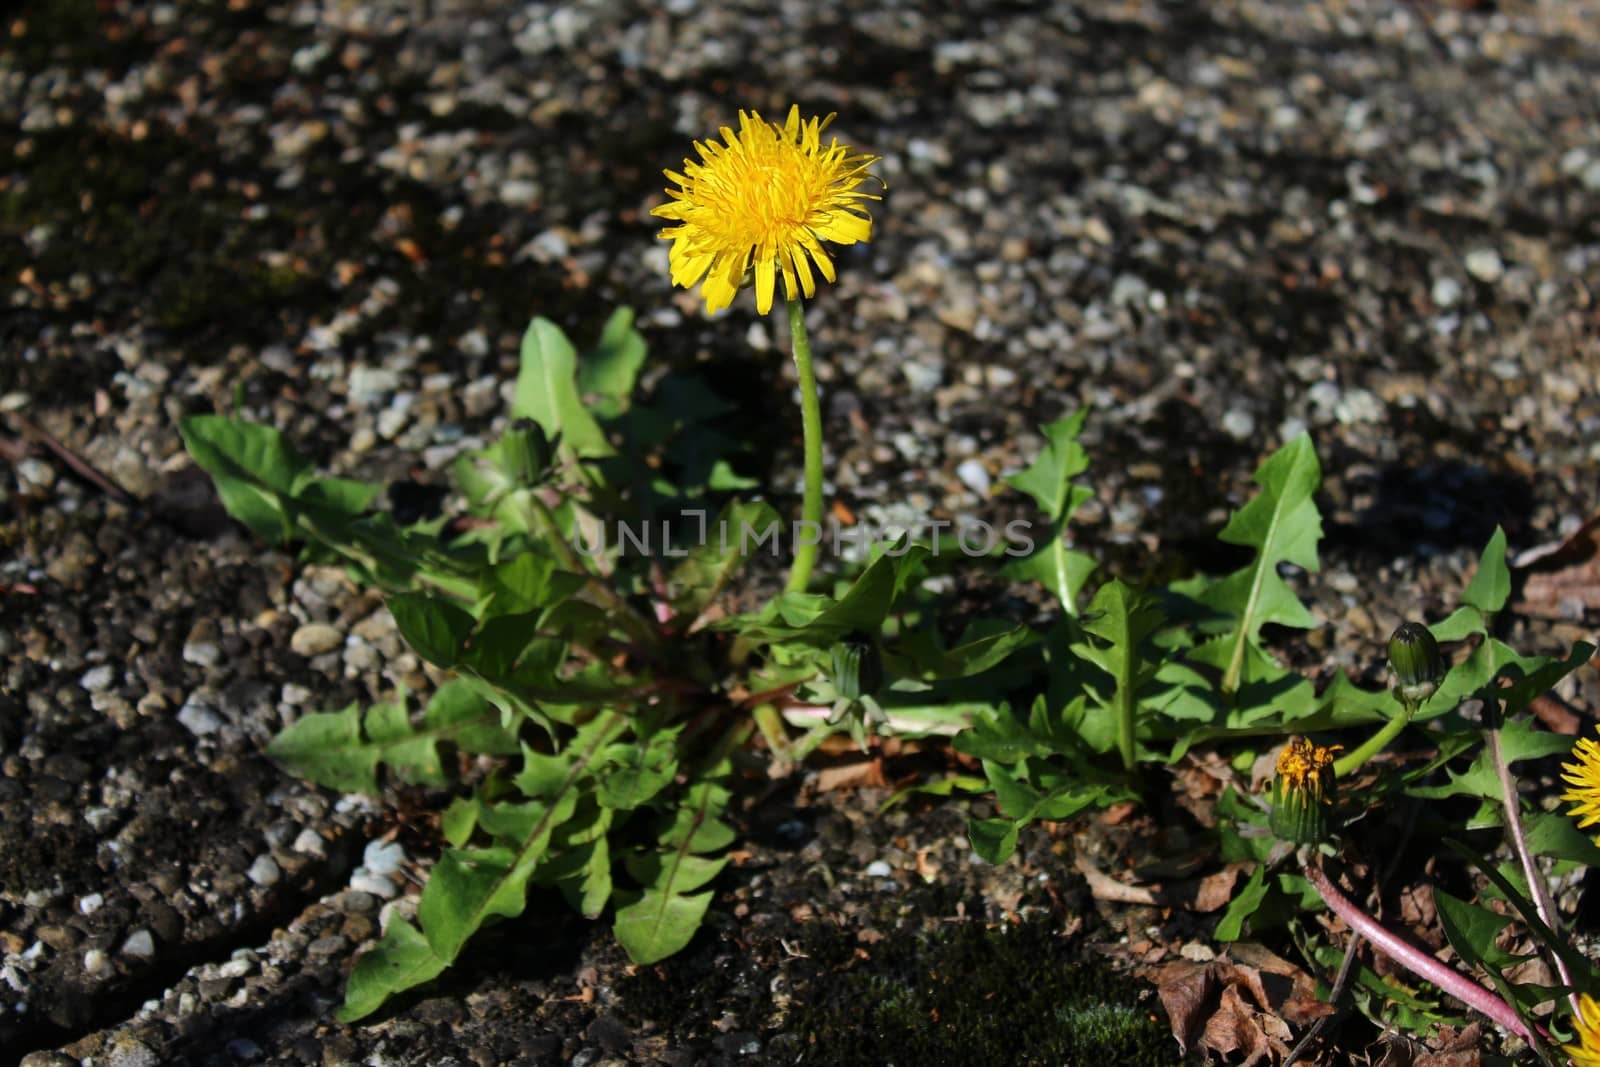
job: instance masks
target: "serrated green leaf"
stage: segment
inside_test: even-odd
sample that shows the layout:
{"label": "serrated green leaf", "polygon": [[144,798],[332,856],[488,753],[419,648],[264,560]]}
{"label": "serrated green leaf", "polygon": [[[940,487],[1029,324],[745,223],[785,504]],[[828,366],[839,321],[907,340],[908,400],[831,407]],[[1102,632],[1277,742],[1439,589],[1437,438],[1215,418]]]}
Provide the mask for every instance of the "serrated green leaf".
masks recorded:
{"label": "serrated green leaf", "polygon": [[612,894],[611,850],[607,835],[613,825],[613,813],[586,795],[573,816],[558,828],[545,855],[535,869],[532,879],[537,884],[556,887],[574,910],[589,918],[595,918],[603,911]]}
{"label": "serrated green leaf", "polygon": [[1320,483],[1321,469],[1308,435],[1301,435],[1267,458],[1253,477],[1261,492],[1232,515],[1219,536],[1225,542],[1256,548],[1256,559],[1242,570],[1209,584],[1197,597],[1203,605],[1227,616],[1233,621],[1226,635],[1195,650],[1193,657],[1223,670],[1223,692],[1236,693],[1244,677],[1248,652],[1259,649],[1260,628],[1267,623],[1305,629],[1318,623],[1278,573],[1281,565],[1289,563],[1308,571],[1318,571],[1317,545],[1321,537],[1320,515],[1311,496]]}
{"label": "serrated green leaf", "polygon": [[1151,599],[1134,591],[1119,580],[1111,580],[1098,590],[1081,622],[1083,632],[1105,643],[1085,640],[1073,646],[1080,657],[1096,665],[1112,679],[1111,692],[1101,695],[1102,706],[1117,725],[1119,742],[1127,768],[1131,770],[1135,760],[1135,734],[1141,691],[1154,677],[1158,664],[1147,657],[1143,645],[1165,620]]}
{"label": "serrated green leaf", "polygon": [[1037,642],[1038,636],[1030,627],[1010,624],[997,620],[985,620],[968,627],[957,644],[949,648],[942,647],[936,628],[931,627],[915,630],[901,639],[893,650],[893,660],[903,665],[903,672],[908,676],[931,680],[954,680],[981,674],[1002,662],[1015,651]]}
{"label": "serrated green leaf", "polygon": [[401,635],[415,652],[430,663],[446,669],[454,667],[460,662],[461,652],[475,624],[473,617],[455,603],[426,593],[402,593],[389,597],[386,604]]}
{"label": "serrated green leaf", "polygon": [[551,802],[483,807],[477,817],[489,833],[515,831],[523,836],[512,845],[489,848],[446,850],[432,871],[418,904],[419,933],[397,922],[377,949],[358,960],[340,1016],[348,1022],[375,1011],[388,997],[433,978],[456,958],[464,944],[488,919],[518,916],[525,905],[526,884],[544,855],[556,829],[576,812],[578,798],[572,787],[587,773],[597,754],[627,726],[625,718],[609,713],[592,723],[581,748],[571,753],[563,782]]}
{"label": "serrated green leaf", "polygon": [[259,535],[281,545],[294,537],[292,512],[288,502],[310,476],[310,464],[290,447],[278,430],[221,416],[199,415],[181,418],[179,427],[185,446],[198,465],[211,475],[227,513]]}
{"label": "serrated green leaf", "polygon": [[468,797],[457,797],[441,815],[440,824],[441,833],[446,842],[457,848],[464,847],[470,840],[477,827],[477,821],[482,808],[482,800],[476,795]]}
{"label": "serrated green leaf", "polygon": [[956,735],[952,744],[958,751],[982,760],[1003,764],[1013,764],[1029,756],[1049,754],[1050,749],[1014,716],[1008,705],[1003,705],[978,711],[971,728]]}
{"label": "serrated green leaf", "polygon": [[731,796],[726,787],[714,781],[703,781],[687,789],[683,804],[674,812],[661,838],[662,848],[653,856],[636,859],[643,891],[625,895],[628,902],[617,910],[614,934],[633,962],[651,964],[675,953],[688,943],[701,923],[713,893],[691,893],[711,879],[726,860],[703,855],[727,847],[735,833],[719,819]]}
{"label": "serrated green leaf", "polygon": [[1088,488],[1071,484],[1088,466],[1088,456],[1078,440],[1088,413],[1087,408],[1041,428],[1047,443],[1033,464],[1023,471],[1005,479],[1007,484],[1029,495],[1048,519],[1042,547],[1035,543],[1035,550],[1028,556],[1010,561],[1001,573],[1015,579],[1039,582],[1055,594],[1069,615],[1076,614],[1076,597],[1095,567],[1093,558],[1066,547],[1064,530],[1077,508],[1094,495]]}
{"label": "serrated green leaf", "polygon": [[744,502],[733,500],[724,507],[714,523],[703,530],[700,543],[689,549],[687,557],[673,569],[667,583],[674,615],[686,623],[698,618],[722,591],[726,584],[748,560],[751,547],[743,533],[750,529],[763,530],[778,519],[777,513],[765,502]]}
{"label": "serrated green leaf", "polygon": [[629,811],[648,803],[663,789],[673,781],[678,769],[676,743],[681,727],[656,732],[646,740],[640,739],[609,746],[598,761],[597,780],[598,797],[602,805],[618,811]]}
{"label": "serrated green leaf", "polygon": [[577,386],[579,394],[588,401],[591,410],[601,418],[614,418],[627,409],[647,351],[645,340],[634,327],[634,313],[630,307],[618,307],[607,320],[596,347],[584,355],[577,368]]}
{"label": "serrated green leaf", "polygon": [[969,839],[975,853],[985,862],[995,865],[1005,862],[1015,850],[1019,827],[1014,820],[1003,818],[989,819],[969,819],[968,826]]}
{"label": "serrated green leaf", "polygon": [[1435,886],[1432,895],[1441,926],[1452,947],[1465,962],[1498,972],[1513,966],[1523,960],[1498,947],[1496,940],[1507,926],[1507,917],[1464,901]]}
{"label": "serrated green leaf", "polygon": [[358,957],[347,984],[344,1002],[336,1016],[345,1024],[360,1020],[378,1009],[393,993],[431,981],[447,967],[450,961],[437,955],[416,927],[403,919],[393,918],[378,946]]}
{"label": "serrated green leaf", "polygon": [[634,964],[649,965],[675,954],[688,944],[698,930],[714,895],[711,891],[687,895],[656,889],[649,889],[629,896],[630,902],[616,911],[614,934]]}
{"label": "serrated green leaf", "polygon": [[1497,526],[1493,535],[1481,554],[1477,569],[1462,597],[1463,602],[1476,608],[1484,614],[1492,614],[1502,609],[1510,595],[1510,576],[1506,564],[1506,539],[1503,529]]}
{"label": "serrated green leaf", "polygon": [[604,432],[583,402],[578,388],[576,351],[563,332],[552,322],[541,317],[532,320],[522,340],[519,371],[511,411],[513,418],[530,418],[540,426],[552,441],[559,436],[562,448],[581,458],[609,457],[615,453]]}
{"label": "serrated green leaf", "polygon": [[1600,868],[1600,850],[1593,836],[1579,829],[1573,818],[1567,814],[1552,812],[1538,812],[1524,815],[1524,820],[1529,848],[1536,854],[1551,857],[1566,864],[1575,864],[1592,868]]}
{"label": "serrated green leaf", "polygon": [[376,770],[383,763],[402,781],[439,786],[446,781],[436,745],[444,740],[468,752],[501,755],[517,752],[515,735],[501,724],[499,712],[458,681],[444,685],[427,705],[419,727],[412,727],[403,700],[373,705],[363,717],[354,704],[338,712],[306,714],[285,729],[267,746],[267,754],[293,773],[325,786],[349,792],[378,792]]}
{"label": "serrated green leaf", "polygon": [[1215,932],[1216,939],[1225,942],[1238,941],[1243,934],[1244,925],[1261,906],[1269,890],[1266,880],[1267,867],[1266,863],[1258,863],[1249,880],[1241,890],[1237,891],[1220,920]]}

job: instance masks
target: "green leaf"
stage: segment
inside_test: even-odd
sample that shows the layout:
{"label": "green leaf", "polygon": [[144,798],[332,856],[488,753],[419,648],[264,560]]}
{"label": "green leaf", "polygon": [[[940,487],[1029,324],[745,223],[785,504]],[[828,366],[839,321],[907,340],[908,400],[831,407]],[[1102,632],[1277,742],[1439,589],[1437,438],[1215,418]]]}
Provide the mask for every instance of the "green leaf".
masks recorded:
{"label": "green leaf", "polygon": [[605,807],[620,811],[628,811],[646,804],[673,781],[678,769],[676,743],[682,727],[656,732],[646,740],[638,739],[610,746],[602,755],[598,772],[598,798]]}
{"label": "green leaf", "polygon": [[[1470,766],[1463,772],[1451,772],[1448,782],[1433,786],[1415,785],[1406,790],[1410,795],[1426,799],[1440,799],[1464,794],[1503,802],[1501,786],[1491,750],[1485,745]],[[1501,729],[1501,748],[1508,765],[1524,760],[1542,758],[1567,752],[1571,744],[1571,738],[1537,729],[1530,720],[1518,718],[1505,721]]]}
{"label": "green leaf", "polygon": [[535,870],[532,880],[538,884],[553,886],[559,889],[571,907],[588,918],[596,918],[603,911],[612,894],[611,850],[607,835],[613,824],[613,813],[589,797],[580,803],[577,813],[556,831],[549,850]]}
{"label": "green leaf", "polygon": [[1076,597],[1096,565],[1091,557],[1066,547],[1064,529],[1078,507],[1093,496],[1092,490],[1071,483],[1088,468],[1088,455],[1078,440],[1088,413],[1087,408],[1041,428],[1047,443],[1031,467],[1005,479],[1008,485],[1029,495],[1049,519],[1043,545],[1027,556],[1010,562],[1001,571],[1005,576],[1027,581],[1038,581],[1055,594],[1068,614],[1076,614]]}
{"label": "green leaf", "polygon": [[1011,625],[998,620],[983,620],[968,627],[957,644],[949,648],[942,647],[936,628],[930,626],[916,630],[902,638],[893,651],[894,659],[904,664],[904,674],[930,680],[950,680],[966,678],[980,674],[999,664],[1018,649],[1037,642],[1038,638],[1032,628],[1024,625]]}
{"label": "green leaf", "polygon": [[612,713],[597,720],[583,737],[584,745],[572,745],[565,775],[549,803],[506,804],[481,808],[477,818],[488,832],[502,836],[514,827],[521,838],[512,845],[481,849],[446,849],[433,870],[418,903],[419,932],[396,920],[378,947],[357,961],[339,1018],[351,1022],[377,1009],[389,996],[431,979],[453,962],[468,939],[489,919],[517,916],[523,910],[528,879],[545,854],[555,829],[574,815],[578,802],[573,786],[588,773],[597,754],[626,727],[626,719]]}
{"label": "green leaf", "polygon": [[1463,601],[1487,615],[1497,612],[1504,607],[1510,592],[1510,578],[1506,563],[1506,539],[1503,529],[1497,526],[1493,535],[1481,554],[1477,569],[1462,597]]}
{"label": "green leaf", "polygon": [[1119,741],[1128,769],[1132,769],[1135,753],[1135,731],[1141,691],[1154,676],[1158,665],[1145,655],[1143,647],[1148,639],[1164,622],[1162,614],[1151,599],[1131,589],[1119,580],[1112,580],[1099,589],[1081,623],[1083,632],[1104,641],[1103,645],[1087,640],[1073,646],[1082,658],[1096,665],[1112,678],[1112,691],[1101,698],[1102,706],[1109,712],[1119,731]]}
{"label": "green leaf", "polygon": [[585,354],[578,366],[577,388],[580,395],[590,400],[591,409],[602,418],[614,418],[627,409],[647,351],[645,340],[634,327],[634,313],[630,307],[618,307],[607,320],[596,348]]}
{"label": "green leaf", "polygon": [[735,500],[724,506],[714,525],[703,530],[700,543],[688,550],[689,554],[671,573],[668,584],[674,614],[687,623],[698,618],[722,591],[728,581],[748,560],[750,546],[743,534],[746,529],[763,530],[778,519],[777,513],[765,502],[745,503]]}
{"label": "green leaf", "polygon": [[386,603],[402,636],[413,650],[424,659],[436,666],[448,669],[460,662],[462,650],[475,624],[473,617],[453,602],[424,593],[401,593],[390,597]]}
{"label": "green leaf", "polygon": [[446,740],[469,752],[503,755],[517,752],[516,737],[502,726],[499,712],[458,681],[443,686],[426,707],[419,729],[411,727],[403,696],[396,702],[373,705],[363,718],[354,704],[338,712],[306,714],[282,731],[267,747],[267,754],[293,773],[325,786],[347,792],[378,793],[377,767],[384,763],[402,781],[439,786],[447,781],[436,744]]}
{"label": "green leaf", "polygon": [[575,349],[557,325],[541,317],[532,320],[522,340],[519,370],[512,407],[512,418],[531,418],[554,440],[559,435],[562,446],[580,458],[606,457],[615,454],[606,435],[582,401],[577,381],[577,362]]}
{"label": "green leaf", "polygon": [[972,727],[956,735],[952,744],[958,751],[982,760],[1003,764],[1013,764],[1029,756],[1049,754],[1050,749],[1016,718],[1007,705],[1003,704],[992,708],[982,709],[976,713]]}
{"label": "green leaf", "polygon": [[199,415],[182,418],[178,426],[188,452],[212,477],[227,512],[259,535],[281,545],[295,536],[290,501],[310,476],[310,464],[291,449],[278,430],[221,416]]}
{"label": "green leaf", "polygon": [[968,827],[969,839],[976,854],[986,862],[995,865],[1005,862],[1015,850],[1019,826],[1014,820],[1002,818],[969,820]]}
{"label": "green leaf", "polygon": [[1553,812],[1542,812],[1523,815],[1529,847],[1535,854],[1549,856],[1566,864],[1577,864],[1585,867],[1600,868],[1600,849],[1591,835],[1580,830],[1570,815]]}
{"label": "green leaf", "polygon": [[344,1002],[337,1014],[339,1021],[349,1024],[365,1017],[378,1009],[393,993],[422,984],[436,978],[451,962],[437,955],[416,927],[403,919],[393,918],[378,946],[358,957],[346,987]]}
{"label": "green leaf", "polygon": [[1317,622],[1278,573],[1282,564],[1291,564],[1312,572],[1318,570],[1317,544],[1321,537],[1320,516],[1311,496],[1320,483],[1321,469],[1308,435],[1302,434],[1269,457],[1253,476],[1262,492],[1232,515],[1219,536],[1224,542],[1256,548],[1257,556],[1251,564],[1233,574],[1209,584],[1198,596],[1201,603],[1233,619],[1229,632],[1195,650],[1194,658],[1223,670],[1222,688],[1225,692],[1236,693],[1244,679],[1248,653],[1253,650],[1264,656],[1258,640],[1262,626],[1268,623],[1303,629],[1314,627]]}
{"label": "green leaf", "polygon": [[1442,928],[1451,945],[1468,965],[1477,965],[1491,971],[1501,971],[1519,963],[1522,959],[1498,947],[1495,941],[1508,925],[1506,916],[1468,903],[1435,886],[1432,895]]}
{"label": "green leaf", "polygon": [[662,849],[655,855],[637,861],[632,867],[643,890],[625,895],[627,903],[617,909],[614,934],[633,962],[644,965],[664,959],[687,945],[700,925],[713,894],[692,892],[708,883],[726,862],[726,857],[709,857],[703,854],[723,849],[733,840],[734,831],[719,819],[730,798],[727,788],[716,781],[702,781],[690,787],[680,808],[674,813],[662,837]]}
{"label": "green leaf", "polygon": [[1267,895],[1269,887],[1266,881],[1267,864],[1258,863],[1245,887],[1237,892],[1218,923],[1215,933],[1216,940],[1227,942],[1236,941],[1242,936],[1245,922],[1259,909]]}

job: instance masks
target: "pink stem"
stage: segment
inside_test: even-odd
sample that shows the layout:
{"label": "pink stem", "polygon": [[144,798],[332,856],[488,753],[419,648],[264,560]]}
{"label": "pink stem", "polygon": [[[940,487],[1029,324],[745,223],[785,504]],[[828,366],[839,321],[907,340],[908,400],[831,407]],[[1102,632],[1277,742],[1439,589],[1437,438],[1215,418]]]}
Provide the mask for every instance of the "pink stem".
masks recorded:
{"label": "pink stem", "polygon": [[1530,1043],[1534,1039],[1512,1007],[1501,998],[1390,931],[1344,896],[1317,864],[1306,864],[1303,872],[1330,909],[1352,929],[1370,941],[1376,948],[1408,969]]}

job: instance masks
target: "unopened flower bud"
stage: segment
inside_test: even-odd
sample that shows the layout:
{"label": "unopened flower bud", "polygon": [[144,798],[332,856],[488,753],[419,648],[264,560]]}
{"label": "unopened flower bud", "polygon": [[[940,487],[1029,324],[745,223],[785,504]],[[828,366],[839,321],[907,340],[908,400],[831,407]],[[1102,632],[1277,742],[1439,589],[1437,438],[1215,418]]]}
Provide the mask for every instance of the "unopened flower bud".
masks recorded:
{"label": "unopened flower bud", "polygon": [[1428,629],[1420,623],[1408,622],[1400,626],[1391,637],[1388,647],[1390,665],[1396,678],[1395,695],[1404,704],[1413,709],[1430,698],[1436,691],[1446,672],[1446,667],[1436,640]]}
{"label": "unopened flower bud", "polygon": [[1342,750],[1341,746],[1318,747],[1306,738],[1293,738],[1279,755],[1271,796],[1270,829],[1280,838],[1298,845],[1317,845],[1327,837],[1328,815],[1334,800],[1335,781],[1333,766],[1335,754]]}
{"label": "unopened flower bud", "polygon": [[881,653],[873,639],[853,634],[836,643],[831,650],[833,684],[840,699],[848,701],[856,701],[875,696],[883,682],[884,671]]}
{"label": "unopened flower bud", "polygon": [[541,480],[550,463],[551,453],[549,442],[541,426],[531,419],[519,419],[507,429],[500,442],[500,465],[503,474],[512,486],[522,488],[531,487]]}

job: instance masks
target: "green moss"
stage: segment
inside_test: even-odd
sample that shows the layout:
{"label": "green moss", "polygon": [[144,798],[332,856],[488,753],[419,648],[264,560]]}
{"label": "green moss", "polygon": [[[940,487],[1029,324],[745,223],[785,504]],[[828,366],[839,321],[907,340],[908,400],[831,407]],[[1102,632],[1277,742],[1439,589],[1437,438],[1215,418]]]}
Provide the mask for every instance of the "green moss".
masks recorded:
{"label": "green moss", "polygon": [[[690,951],[618,984],[624,1014],[664,1029],[671,1048],[713,1054],[729,1029],[757,1033],[773,1062],[825,1062],[831,1064],[1103,1063],[1169,1065],[1181,1059],[1150,989],[1111,973],[1103,962],[1084,960],[1078,943],[1062,938],[1050,921],[994,930],[969,921],[892,934],[868,947],[855,929],[815,922],[781,932],[766,930],[759,944],[747,943],[736,957],[704,938]],[[788,1007],[774,1015],[770,990],[782,988]]]}
{"label": "green moss", "polygon": [[878,943],[867,960],[818,985],[811,1000],[797,1008],[785,1028],[801,1035],[806,1045],[840,1064],[1083,1063],[1098,1059],[1119,1064],[1171,1064],[1177,1056],[1169,1031],[1133,984],[1074,957],[1069,944],[1043,922],[998,931],[967,922]]}

